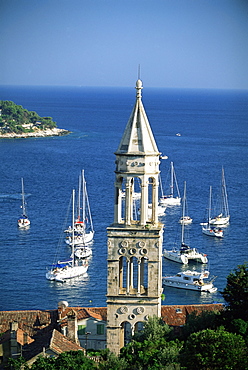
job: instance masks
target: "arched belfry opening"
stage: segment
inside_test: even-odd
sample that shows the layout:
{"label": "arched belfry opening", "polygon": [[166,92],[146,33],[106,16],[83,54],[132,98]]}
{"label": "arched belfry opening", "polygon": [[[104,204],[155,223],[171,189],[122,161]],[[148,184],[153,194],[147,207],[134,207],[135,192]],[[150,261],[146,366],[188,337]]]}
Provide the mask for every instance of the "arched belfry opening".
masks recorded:
{"label": "arched belfry opening", "polygon": [[136,101],[118,148],[115,153],[116,159],[115,178],[114,217],[113,224],[107,228],[108,242],[108,269],[107,310],[108,321],[107,334],[107,347],[116,354],[125,343],[129,329],[134,333],[139,323],[146,321],[148,316],[161,315],[162,273],[162,254],[163,226],[158,218],[159,159],[161,154],[158,150],[141,98],[142,83],[139,79],[136,83]]}

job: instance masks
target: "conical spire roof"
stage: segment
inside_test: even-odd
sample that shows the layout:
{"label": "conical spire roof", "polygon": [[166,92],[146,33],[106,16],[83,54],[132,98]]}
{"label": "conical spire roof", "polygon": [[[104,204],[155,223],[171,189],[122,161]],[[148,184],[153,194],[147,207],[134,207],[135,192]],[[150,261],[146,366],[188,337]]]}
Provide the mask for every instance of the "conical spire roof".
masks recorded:
{"label": "conical spire roof", "polygon": [[125,154],[136,155],[158,155],[159,153],[148,119],[141,99],[142,82],[139,78],[136,83],[136,102],[127,124],[122,138],[116,153],[115,154],[121,155]]}

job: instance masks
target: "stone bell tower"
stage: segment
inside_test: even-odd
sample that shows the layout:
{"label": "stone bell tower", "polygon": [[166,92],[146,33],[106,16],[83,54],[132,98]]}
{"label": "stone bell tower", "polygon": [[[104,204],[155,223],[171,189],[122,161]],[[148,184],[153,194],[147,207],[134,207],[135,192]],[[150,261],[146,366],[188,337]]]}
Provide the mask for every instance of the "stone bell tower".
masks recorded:
{"label": "stone bell tower", "polygon": [[163,225],[159,222],[158,215],[159,159],[160,155],[141,100],[142,82],[139,78],[136,83],[136,102],[115,155],[116,155],[114,217],[114,222],[107,228],[108,244],[107,311],[107,347],[113,352],[118,353],[134,332],[139,329],[149,316],[155,315],[159,317],[161,313],[162,276],[162,255]]}

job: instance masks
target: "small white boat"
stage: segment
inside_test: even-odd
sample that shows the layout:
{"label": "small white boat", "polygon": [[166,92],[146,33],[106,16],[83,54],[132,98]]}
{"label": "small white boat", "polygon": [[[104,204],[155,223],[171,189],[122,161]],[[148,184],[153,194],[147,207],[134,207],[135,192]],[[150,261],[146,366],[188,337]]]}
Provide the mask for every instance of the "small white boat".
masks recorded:
{"label": "small white boat", "polygon": [[179,220],[179,223],[184,224],[184,225],[191,224],[193,220],[192,219],[192,218],[188,216],[183,216],[185,217],[181,217]]}
{"label": "small white boat", "polygon": [[21,209],[22,207],[22,216],[18,219],[17,223],[19,228],[26,228],[30,226],[30,220],[28,218],[26,210],[26,205],[24,189],[24,183],[23,178],[21,178],[22,188],[22,204]]}
{"label": "small white boat", "polygon": [[[179,189],[178,185],[174,168],[173,162],[171,162],[170,173],[170,188],[169,193],[168,195],[164,195],[163,192],[163,190],[161,178],[160,179],[161,196],[159,200],[159,205],[164,206],[169,206],[180,205],[181,201]],[[174,185],[175,183],[177,195],[175,197],[174,192]]]}
{"label": "small white boat", "polygon": [[221,228],[217,227],[211,227],[210,221],[211,219],[211,210],[212,192],[212,187],[210,186],[209,204],[208,209],[208,222],[206,223],[201,223],[202,229],[203,234],[214,237],[222,238],[224,236],[223,231]]}
{"label": "small white boat", "polygon": [[92,249],[90,247],[86,246],[80,248],[78,247],[76,248],[74,254],[75,252],[75,256],[80,259],[84,259],[89,258],[92,254]]}
{"label": "small white boat", "polygon": [[[79,276],[83,275],[87,272],[88,268],[88,261],[86,260],[77,260],[75,259],[74,248],[74,228],[72,231],[72,252],[71,257],[69,260],[65,261],[59,261],[51,266],[51,269],[46,273],[46,277],[47,279],[52,281],[63,282],[67,279],[70,279]],[[74,211],[75,195],[75,191],[73,188],[72,197],[72,225],[74,225]]]}
{"label": "small white boat", "polygon": [[206,292],[213,293],[217,291],[217,287],[214,287],[213,282],[214,278],[210,281],[205,281],[209,276],[209,271],[200,272],[187,270],[189,271],[185,271],[179,272],[173,276],[166,276],[162,278],[162,283],[163,287],[167,286],[168,287],[172,287],[182,289],[192,290],[202,292]]}
{"label": "small white boat", "polygon": [[227,193],[226,186],[224,171],[223,167],[222,169],[221,188],[220,205],[219,207],[220,211],[216,217],[210,219],[209,223],[211,224],[209,225],[219,226],[228,225],[230,220],[230,216],[229,209]]}

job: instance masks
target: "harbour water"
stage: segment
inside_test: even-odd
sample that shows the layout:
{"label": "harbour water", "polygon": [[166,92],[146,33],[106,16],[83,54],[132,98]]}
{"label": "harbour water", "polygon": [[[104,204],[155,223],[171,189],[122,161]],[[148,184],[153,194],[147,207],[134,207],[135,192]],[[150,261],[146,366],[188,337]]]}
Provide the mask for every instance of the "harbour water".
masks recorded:
{"label": "harbour water", "polygon": [[[59,300],[67,300],[70,306],[106,306],[107,245],[106,229],[113,221],[113,202],[115,159],[114,153],[119,143],[135,101],[135,88],[29,87],[1,86],[0,99],[12,101],[42,116],[51,116],[57,123],[58,127],[73,131],[70,135],[59,137],[19,139],[0,139],[0,267],[1,275],[0,310],[55,309]],[[248,91],[158,89],[146,88],[144,80],[143,101],[159,150],[169,158],[162,160],[160,166],[162,181],[165,181],[170,164],[173,160],[181,193],[183,192],[183,181],[187,182],[188,211],[194,222],[188,227],[190,238],[189,245],[208,255],[210,274],[216,276],[215,284],[219,292],[211,294],[165,288],[165,299],[162,304],[189,304],[223,302],[220,292],[225,286],[227,276],[231,270],[248,260],[247,251],[248,229],[246,219],[248,202]],[[87,276],[74,279],[63,284],[50,282],[45,279],[46,268],[53,262],[55,251],[60,241],[72,188],[77,188],[80,170],[84,168],[95,231],[93,250]],[[202,234],[200,224],[204,219],[208,202],[209,186],[213,186],[213,195],[219,191],[222,165],[225,171],[231,219],[229,226],[224,229],[224,239],[211,238]],[[164,248],[173,246],[179,234],[180,207],[168,208],[162,220],[164,224]],[[16,221],[21,213],[21,177],[24,178],[28,215],[32,224],[29,230],[18,230]],[[163,275],[175,274],[184,266],[163,259]],[[70,249],[63,242],[60,259],[69,257]],[[196,269],[202,269],[200,264]]]}

